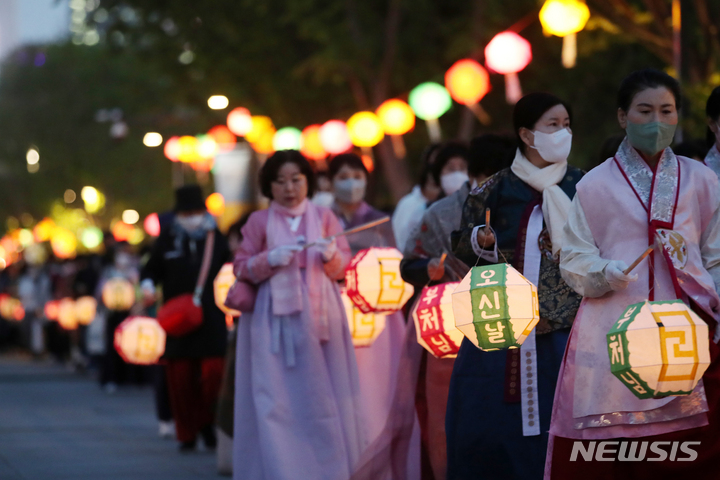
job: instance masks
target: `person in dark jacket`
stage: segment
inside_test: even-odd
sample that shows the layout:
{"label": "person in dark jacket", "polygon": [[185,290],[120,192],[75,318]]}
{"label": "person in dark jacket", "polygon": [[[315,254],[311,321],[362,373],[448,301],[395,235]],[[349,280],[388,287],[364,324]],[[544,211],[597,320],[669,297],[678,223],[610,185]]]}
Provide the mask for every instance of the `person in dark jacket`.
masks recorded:
{"label": "person in dark jacket", "polygon": [[162,231],[153,248],[150,258],[141,273],[143,293],[147,304],[154,301],[154,286],[161,283],[164,303],[183,294],[193,293],[199,276],[208,232],[215,230],[211,264],[201,297],[203,321],[200,327],[190,333],[179,336],[168,336],[164,358],[171,405],[181,451],[194,450],[197,438],[200,433],[207,447],[215,448],[216,438],[213,425],[214,413],[221,381],[227,340],[227,330],[224,315],[214,303],[213,280],[230,255],[226,238],[220,234],[213,218],[206,210],[201,189],[196,184],[179,188],[176,192],[175,217],[172,225]]}

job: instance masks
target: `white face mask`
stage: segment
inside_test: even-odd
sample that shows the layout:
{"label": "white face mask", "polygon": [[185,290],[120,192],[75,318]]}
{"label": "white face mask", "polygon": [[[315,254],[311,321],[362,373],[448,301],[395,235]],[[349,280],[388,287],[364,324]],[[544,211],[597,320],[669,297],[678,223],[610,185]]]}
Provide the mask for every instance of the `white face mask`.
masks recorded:
{"label": "white face mask", "polygon": [[540,155],[546,162],[553,163],[560,163],[566,161],[571,149],[572,143],[572,135],[566,127],[551,134],[549,134],[537,131],[533,132],[534,136],[534,147],[530,147],[537,150]]}
{"label": "white face mask", "polygon": [[322,191],[317,193],[313,196],[312,201],[315,205],[321,206],[328,207],[328,208],[332,206],[334,202],[334,196],[332,192]]}
{"label": "white face mask", "polygon": [[195,214],[190,216],[180,216],[176,217],[178,224],[186,231],[190,233],[195,231],[199,229],[202,225],[205,219],[205,214]]}
{"label": "white face mask", "polygon": [[353,204],[357,203],[363,200],[366,192],[366,180],[349,178],[350,179],[336,180],[333,182],[335,195],[335,198],[344,203]]}
{"label": "white face mask", "polygon": [[462,187],[465,183],[469,181],[469,177],[467,172],[461,171],[456,171],[441,176],[440,181],[442,190],[446,195],[450,195],[454,193]]}

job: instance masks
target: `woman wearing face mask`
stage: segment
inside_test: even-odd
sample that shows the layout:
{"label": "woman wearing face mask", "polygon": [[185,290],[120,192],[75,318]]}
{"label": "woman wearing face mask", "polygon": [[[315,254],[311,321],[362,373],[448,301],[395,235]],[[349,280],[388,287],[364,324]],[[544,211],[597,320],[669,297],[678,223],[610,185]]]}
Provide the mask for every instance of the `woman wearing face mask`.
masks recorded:
{"label": "woman wearing face mask", "polygon": [[[720,454],[719,428],[720,370],[717,344],[710,342],[711,363],[692,395],[640,399],[612,374],[606,335],[629,305],[644,301],[683,300],[709,324],[712,338],[720,302],[717,292],[720,280],[720,202],[717,177],[702,163],[674,154],[670,147],[677,124],[680,89],[677,81],[663,72],[650,69],[631,73],[619,86],[617,118],[627,136],[614,156],[595,168],[579,183],[567,223],[561,261],[562,276],[584,299],[573,328],[558,382],[550,433],[555,438],[548,454],[548,478],[623,479],[680,477],[699,479],[717,479],[717,459]],[[651,462],[570,462],[573,449],[614,439],[610,452],[620,452],[621,458],[636,447]],[[671,442],[698,442],[692,446],[698,458],[678,464],[670,450]],[[653,253],[630,274],[623,273],[629,264],[648,248],[648,241],[655,246]],[[654,441],[667,441],[659,453]],[[664,238],[672,238],[674,245],[664,245]]]}
{"label": "woman wearing face mask", "polygon": [[446,197],[451,195],[462,188],[469,181],[468,170],[468,148],[463,144],[452,142],[448,142],[440,147],[436,156],[432,168],[433,176],[436,182],[441,188],[443,196]]}
{"label": "woman wearing face mask", "polygon": [[[563,228],[577,184],[584,173],[566,162],[572,141],[570,109],[562,100],[548,93],[532,93],[520,99],[514,107],[513,121],[519,147],[510,168],[503,169],[469,194],[464,206],[459,230],[453,231],[452,240],[455,255],[469,266],[507,261],[538,287],[540,322],[519,349],[484,352],[464,338],[453,368],[447,407],[446,428],[448,452],[448,479],[483,478],[538,479],[543,472],[553,398],[557,376],[571,325],[581,300],[560,277],[558,256],[563,243]],[[485,210],[490,208],[490,232],[486,231]]]}
{"label": "woman wearing face mask", "polygon": [[708,142],[711,146],[705,158],[704,163],[716,173],[720,178],[720,87],[716,87],[712,92],[707,101],[706,107],[706,111],[708,130],[707,134]]}
{"label": "woman wearing face mask", "polygon": [[201,296],[203,320],[199,328],[187,334],[179,336],[168,335],[164,357],[170,403],[181,452],[195,450],[197,438],[200,434],[207,448],[215,448],[214,413],[222,376],[227,337],[227,330],[224,315],[215,304],[212,281],[230,255],[226,239],[220,233],[212,216],[206,211],[202,191],[198,185],[189,185],[176,190],[175,218],[172,224],[163,230],[154,245],[149,258],[141,273],[141,283],[146,305],[154,302],[156,285],[162,285],[162,295],[165,302],[184,294],[193,293],[196,287],[202,264],[208,232],[214,231],[214,240],[207,278]]}
{"label": "woman wearing face mask", "polygon": [[[353,346],[336,280],[342,278],[351,254],[344,236],[330,242],[322,239],[341,232],[342,228],[332,212],[309,201],[314,189],[314,174],[309,163],[298,151],[275,152],[265,163],[260,172],[260,184],[263,194],[272,200],[269,208],[252,214],[242,230],[243,240],[233,262],[237,277],[258,287],[253,311],[244,313],[238,324],[234,442],[234,479],[281,479],[292,478],[335,479],[348,478],[365,444],[364,426]],[[313,243],[312,247],[303,250],[302,245]]]}

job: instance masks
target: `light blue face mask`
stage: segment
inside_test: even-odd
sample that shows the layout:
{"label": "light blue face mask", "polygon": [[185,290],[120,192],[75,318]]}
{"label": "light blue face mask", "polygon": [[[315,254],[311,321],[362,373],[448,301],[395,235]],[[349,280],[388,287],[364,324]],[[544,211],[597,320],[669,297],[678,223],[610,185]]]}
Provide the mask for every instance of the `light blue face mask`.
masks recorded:
{"label": "light blue face mask", "polygon": [[670,146],[673,140],[677,125],[672,125],[661,122],[653,122],[641,124],[632,123],[628,120],[626,131],[630,144],[638,150],[650,156],[654,155]]}

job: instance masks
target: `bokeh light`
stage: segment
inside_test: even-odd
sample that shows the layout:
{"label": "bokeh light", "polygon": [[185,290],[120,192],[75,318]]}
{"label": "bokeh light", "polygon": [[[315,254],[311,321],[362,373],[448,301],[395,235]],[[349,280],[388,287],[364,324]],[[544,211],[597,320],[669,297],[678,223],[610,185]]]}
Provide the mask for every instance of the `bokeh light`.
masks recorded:
{"label": "bokeh light", "polygon": [[391,99],[382,103],[378,108],[376,112],[379,119],[386,134],[391,135],[403,135],[413,129],[415,125],[415,115],[411,107],[404,101],[397,99]]}
{"label": "bokeh light", "polygon": [[367,111],[355,113],[348,121],[347,124],[347,130],[353,144],[359,147],[373,147],[382,141],[384,137],[384,130],[380,121],[375,113]]}
{"label": "bokeh light", "polygon": [[225,200],[222,194],[215,192],[207,197],[206,202],[206,208],[210,214],[217,217],[222,215],[225,210]]}
{"label": "bokeh light", "polygon": [[53,252],[58,258],[63,259],[73,258],[75,256],[77,247],[77,241],[74,235],[69,229],[58,227],[53,230],[50,242]]}
{"label": "bokeh light", "polygon": [[227,108],[229,104],[229,101],[227,97],[223,95],[213,95],[208,99],[207,103],[210,108],[214,110],[221,110]]}
{"label": "bokeh light", "polygon": [[91,250],[95,249],[101,245],[103,241],[103,234],[99,227],[92,226],[87,228],[83,229],[80,235],[80,242],[86,249]]}
{"label": "bokeh light", "polygon": [[590,12],[586,4],[577,0],[547,0],[544,4],[540,11],[539,16],[544,32],[561,37],[579,32],[584,28],[590,16]]}
{"label": "bokeh light", "polygon": [[128,209],[123,211],[122,216],[122,221],[127,224],[132,225],[136,224],[140,218],[139,214],[136,210],[132,209]]}
{"label": "bokeh light", "polygon": [[164,150],[164,154],[167,159],[175,162],[179,161],[179,157],[181,152],[180,141],[179,143],[180,137],[174,136],[169,138],[165,144]]}
{"label": "bokeh light", "polygon": [[218,125],[208,130],[208,135],[216,142],[218,151],[225,152],[233,150],[237,142],[237,139],[234,133],[227,127],[223,125]]}
{"label": "bokeh light", "polygon": [[488,67],[494,71],[501,74],[509,74],[516,73],[524,69],[528,65],[532,58],[532,52],[529,42],[514,32],[506,31],[496,35],[485,48],[485,56]]}
{"label": "bokeh light", "polygon": [[292,127],[283,127],[276,132],[273,138],[273,146],[274,150],[300,150],[301,146],[301,139],[302,133],[299,129]]}
{"label": "bokeh light", "polygon": [[320,140],[323,147],[329,154],[338,154],[346,152],[353,146],[345,122],[338,120],[331,120],[324,123],[320,129]]}
{"label": "bokeh light", "polygon": [[144,135],[143,140],[143,144],[148,147],[157,147],[163,144],[163,138],[161,134],[156,132],[149,132]]}
{"label": "bokeh light", "polygon": [[143,225],[145,232],[152,237],[156,237],[160,235],[161,227],[158,215],[157,213],[152,213],[145,218]]}
{"label": "bokeh light", "polygon": [[306,158],[317,161],[325,159],[328,155],[324,148],[323,148],[320,136],[320,125],[311,125],[302,130],[301,141],[301,152]]}
{"label": "bokeh light", "polygon": [[433,120],[437,119],[449,110],[452,104],[451,98],[445,87],[433,82],[426,82],[419,85],[412,90],[409,95],[409,104],[412,108],[416,116],[424,120]]}
{"label": "bokeh light", "polygon": [[232,133],[238,136],[244,137],[249,133],[253,125],[252,118],[248,109],[241,107],[237,107],[228,114],[227,121],[227,126]]}
{"label": "bokeh light", "polygon": [[274,126],[272,121],[269,117],[265,116],[251,116],[251,129],[246,133],[245,137],[248,142],[253,143],[257,143],[266,131],[272,130],[274,136]]}
{"label": "bokeh light", "polygon": [[464,59],[458,61],[451,66],[446,73],[445,78],[445,86],[454,100],[459,103],[465,105],[477,104],[490,90],[490,84],[488,72],[477,61],[470,59]]}

